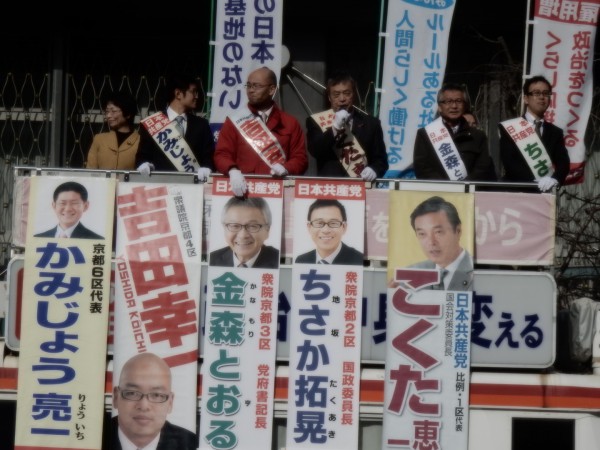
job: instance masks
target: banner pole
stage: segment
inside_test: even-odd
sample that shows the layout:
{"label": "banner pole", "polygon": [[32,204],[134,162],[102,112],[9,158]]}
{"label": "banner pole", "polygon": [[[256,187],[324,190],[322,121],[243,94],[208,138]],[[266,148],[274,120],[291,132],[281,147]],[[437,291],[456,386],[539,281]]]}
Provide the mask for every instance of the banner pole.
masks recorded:
{"label": "banner pole", "polygon": [[[380,0],[380,15],[379,36],[377,53],[376,72],[376,79],[375,84],[376,88],[374,95],[374,101],[372,114],[375,118],[379,116],[378,111],[379,107],[378,102],[379,97],[381,94],[381,82],[380,78],[381,60],[381,53],[382,41],[384,38],[383,34],[384,34],[383,26],[385,7],[385,0]],[[379,90],[377,87],[379,85]]]}

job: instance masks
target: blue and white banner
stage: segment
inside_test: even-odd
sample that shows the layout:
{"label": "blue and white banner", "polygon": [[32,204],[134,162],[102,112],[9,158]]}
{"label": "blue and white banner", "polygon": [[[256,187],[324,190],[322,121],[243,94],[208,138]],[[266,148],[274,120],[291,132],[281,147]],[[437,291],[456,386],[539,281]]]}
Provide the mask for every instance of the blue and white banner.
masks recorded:
{"label": "blue and white banner", "polygon": [[247,99],[244,87],[249,73],[265,65],[275,72],[279,78],[281,63],[281,55],[283,0],[260,0],[253,2],[231,2],[224,0],[218,0],[217,4],[214,46],[214,57],[212,91],[208,94],[212,97],[210,123],[215,139],[227,116],[235,115],[238,110],[246,105]]}
{"label": "blue and white banner", "polygon": [[389,167],[386,177],[412,178],[413,148],[417,130],[433,120],[437,109],[436,94],[444,81],[449,34],[455,4],[455,0],[403,0],[388,2],[388,6],[382,86],[381,104],[379,117],[381,121],[388,153]]}

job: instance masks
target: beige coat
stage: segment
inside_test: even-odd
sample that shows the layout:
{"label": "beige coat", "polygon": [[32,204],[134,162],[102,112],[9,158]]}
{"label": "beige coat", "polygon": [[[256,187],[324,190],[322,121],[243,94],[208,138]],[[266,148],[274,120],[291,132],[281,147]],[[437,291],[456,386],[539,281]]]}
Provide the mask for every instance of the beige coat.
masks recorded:
{"label": "beige coat", "polygon": [[136,170],[135,159],[138,149],[140,140],[140,136],[136,130],[118,147],[116,134],[113,130],[108,132],[95,134],[92,144],[88,153],[86,168],[91,169]]}

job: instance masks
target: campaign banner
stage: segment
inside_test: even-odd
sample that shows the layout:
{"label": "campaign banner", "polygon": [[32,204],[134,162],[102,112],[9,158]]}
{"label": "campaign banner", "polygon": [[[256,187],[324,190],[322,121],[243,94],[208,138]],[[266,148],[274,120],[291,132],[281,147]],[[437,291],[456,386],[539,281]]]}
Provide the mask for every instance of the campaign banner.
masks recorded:
{"label": "campaign banner", "polygon": [[413,269],[395,269],[393,279],[396,287],[388,290],[387,309],[388,313],[384,392],[382,449],[412,448],[426,448],[466,450],[468,446],[468,429],[470,366],[471,293],[426,289],[433,283],[439,281],[436,271]]}
{"label": "campaign banner", "polygon": [[102,428],[104,409],[104,382],[106,366],[107,333],[115,187],[115,180],[68,177],[31,177],[29,189],[29,210],[22,294],[28,301],[21,304],[20,343],[15,441],[15,449],[25,450],[54,448],[71,449],[100,449],[102,444]]}
{"label": "campaign banner", "polygon": [[283,209],[283,180],[254,178],[248,180],[247,197],[234,197],[228,178],[213,177],[212,210],[213,215],[209,244],[205,331],[203,351],[200,435],[200,449],[238,448],[253,449],[271,448],[274,406],[280,250]]}
{"label": "campaign banner", "polygon": [[437,109],[437,93],[443,83],[447,59],[448,42],[455,1],[405,0],[388,2],[386,29],[386,36],[381,94],[380,118],[388,151],[389,169],[385,176],[389,178],[415,178],[412,169],[414,142],[418,129],[425,126],[434,119]]}
{"label": "campaign banner", "polygon": [[475,194],[476,263],[485,264],[497,264],[527,266],[532,265],[541,265],[550,266],[554,264],[556,200],[554,194],[544,194],[488,192],[480,192]]}
{"label": "campaign banner", "polygon": [[265,65],[277,74],[278,80],[281,69],[282,51],[282,30],[283,0],[275,0],[268,2],[246,2],[234,7],[228,0],[218,0],[216,4],[215,35],[211,43],[214,47],[212,82],[210,123],[216,141],[219,132],[227,116],[235,116],[237,112],[246,107],[247,101],[245,86],[249,73]]}
{"label": "campaign banner", "polygon": [[290,329],[288,418],[286,440],[286,449],[358,449],[362,301],[364,248],[365,183],[356,181],[315,180],[296,180],[294,207],[294,260],[292,268],[292,299],[289,316]]}
{"label": "campaign banner", "polygon": [[[115,254],[115,275],[113,375],[113,416],[110,445],[144,447],[161,433],[160,440],[169,439],[173,448],[197,448],[196,426],[199,325],[200,321],[201,251],[203,185],[121,182],[118,187],[116,207],[117,215],[117,242]],[[153,419],[134,416],[137,408],[144,410],[151,406],[158,415]]]}
{"label": "campaign banner", "polygon": [[583,183],[586,150],[584,138],[593,100],[593,61],[600,0],[573,0],[558,2],[549,2],[542,0],[534,0],[533,29],[530,71],[531,75],[544,75],[552,84],[552,95],[550,106],[545,114],[545,119],[563,129],[565,138],[565,144],[569,153],[571,165],[565,184]]}

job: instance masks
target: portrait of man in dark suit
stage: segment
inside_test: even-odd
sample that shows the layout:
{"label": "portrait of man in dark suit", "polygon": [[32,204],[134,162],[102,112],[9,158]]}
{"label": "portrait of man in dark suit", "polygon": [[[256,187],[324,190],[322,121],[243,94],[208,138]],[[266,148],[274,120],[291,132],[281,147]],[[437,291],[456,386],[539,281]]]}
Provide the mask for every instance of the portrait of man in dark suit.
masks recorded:
{"label": "portrait of man in dark suit", "polygon": [[344,205],[336,199],[316,199],[309,207],[307,217],[307,229],[316,248],[300,255],[295,259],[295,263],[314,264],[330,264],[363,265],[364,254],[341,241],[347,230],[347,215]]}
{"label": "portrait of man in dark suit", "polygon": [[167,421],[167,416],[173,409],[174,394],[171,389],[171,372],[169,367],[163,359],[152,353],[147,352],[134,355],[125,363],[120,374],[118,385],[113,388],[113,407],[119,414],[112,418],[111,441],[111,449],[118,450],[125,448],[155,448],[159,450],[196,450],[198,446],[198,440],[196,434],[191,431]]}
{"label": "portrait of man in dark suit", "polygon": [[411,226],[415,232],[421,248],[427,259],[410,266],[412,268],[437,269],[441,271],[441,281],[439,285],[431,287],[435,289],[464,291],[471,290],[473,278],[473,262],[470,254],[460,244],[462,229],[461,221],[456,207],[451,203],[438,196],[433,196],[420,203],[413,211],[410,216]]}
{"label": "portrait of man in dark suit", "polygon": [[60,184],[54,191],[52,206],[58,220],[58,224],[54,227],[46,231],[35,235],[35,237],[76,238],[91,239],[103,239],[103,237],[84,226],[80,221],[84,212],[89,209],[88,193],[87,189],[80,183],[71,181]]}
{"label": "portrait of man in dark suit", "polygon": [[245,198],[239,197],[231,197],[225,204],[221,216],[221,221],[227,246],[211,252],[209,256],[209,262],[210,266],[232,267],[279,268],[279,249],[263,244],[268,239],[273,216],[267,202],[264,198],[254,197]]}

